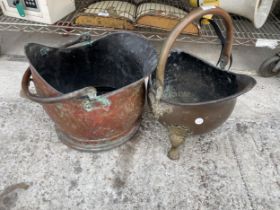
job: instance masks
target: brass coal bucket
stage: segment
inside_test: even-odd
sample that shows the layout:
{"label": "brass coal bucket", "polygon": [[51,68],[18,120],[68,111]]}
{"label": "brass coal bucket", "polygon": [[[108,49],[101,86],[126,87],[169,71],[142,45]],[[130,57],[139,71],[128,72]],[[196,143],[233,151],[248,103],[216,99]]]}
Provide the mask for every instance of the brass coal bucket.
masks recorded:
{"label": "brass coal bucket", "polygon": [[[172,146],[168,154],[169,158],[174,159],[179,159],[179,147],[188,135],[202,134],[210,131],[218,127],[225,122],[232,112],[236,103],[237,97],[245,93],[254,87],[256,82],[252,77],[244,75],[231,73],[222,69],[230,62],[233,38],[233,29],[231,17],[223,9],[212,7],[202,7],[193,11],[179,23],[171,33],[165,43],[162,49],[159,62],[156,73],[149,78],[149,103],[155,116],[162,124],[166,126],[169,132],[169,136]],[[184,28],[193,21],[202,17],[207,14],[220,15],[225,21],[227,39],[221,55],[220,61],[221,69],[214,66],[192,55],[182,52],[178,52],[174,51],[169,54],[171,48],[177,37]]]}
{"label": "brass coal bucket", "polygon": [[[73,148],[86,151],[99,151],[111,149],[122,144],[131,138],[135,134],[138,129],[145,101],[145,79],[156,69],[157,61],[157,56],[156,51],[148,41],[133,33],[123,32],[112,34],[92,42],[88,36],[82,36],[77,40],[67,44],[59,48],[54,48],[32,43],[25,46],[25,52],[30,64],[22,79],[22,95],[31,100],[41,104],[51,119],[54,121],[58,136],[65,144]],[[29,86],[31,81],[35,84],[36,94],[31,92]],[[80,43],[77,47],[72,45]]]}

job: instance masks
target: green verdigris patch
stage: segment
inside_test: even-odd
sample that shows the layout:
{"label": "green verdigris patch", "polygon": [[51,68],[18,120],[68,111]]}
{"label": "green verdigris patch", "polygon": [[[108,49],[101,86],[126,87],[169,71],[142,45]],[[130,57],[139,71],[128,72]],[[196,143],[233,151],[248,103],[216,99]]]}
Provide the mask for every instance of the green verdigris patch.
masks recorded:
{"label": "green verdigris patch", "polygon": [[164,103],[160,103],[160,101],[156,100],[156,98],[154,94],[153,93],[149,93],[148,97],[149,97],[151,107],[154,115],[156,119],[158,119],[164,115],[164,114],[171,113],[173,110],[172,106],[170,106]]}

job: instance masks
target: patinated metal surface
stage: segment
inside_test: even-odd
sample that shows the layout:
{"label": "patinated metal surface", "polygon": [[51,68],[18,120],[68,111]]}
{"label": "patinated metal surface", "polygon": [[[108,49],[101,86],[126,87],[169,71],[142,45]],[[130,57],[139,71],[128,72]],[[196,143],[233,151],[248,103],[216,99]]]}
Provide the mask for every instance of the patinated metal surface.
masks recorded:
{"label": "patinated metal surface", "polygon": [[161,101],[159,106],[169,106],[171,111],[167,113],[164,113],[158,118],[161,123],[167,126],[173,126],[184,127],[190,130],[191,134],[201,134],[206,133],[218,127],[225,122],[232,112],[236,102],[236,98],[231,100],[223,101],[215,103],[210,104],[198,105],[187,105],[181,106],[183,105],[169,104],[171,103]]}
{"label": "patinated metal surface", "polygon": [[[145,79],[155,68],[157,62],[155,49],[145,40],[132,33],[116,33],[109,36],[76,48],[49,48],[45,46],[35,44],[31,44],[26,47],[26,53],[31,65],[29,69],[25,72],[22,82],[22,89],[23,95],[29,99],[42,104],[44,109],[53,121],[54,121],[58,135],[64,143],[71,147],[81,150],[90,151],[100,151],[114,148],[130,139],[138,130],[145,101]],[[31,76],[37,92],[35,95],[29,91],[29,84],[31,80]]]}
{"label": "patinated metal surface", "polygon": [[223,17],[225,21],[227,39],[221,53],[220,65],[223,70],[230,60],[233,40],[233,30],[232,21],[228,13],[218,8],[213,8],[199,8],[193,11],[178,24],[164,44],[161,53],[156,75],[152,75],[149,81],[149,102],[155,116],[160,122],[168,128],[170,141],[172,146],[168,154],[169,158],[174,159],[179,159],[179,146],[184,143],[185,136],[206,133],[218,127],[225,122],[233,110],[238,96],[250,90],[256,83],[254,79],[248,76],[235,74],[224,71],[216,67],[189,54],[182,52],[170,52],[172,46],[177,37],[186,26],[195,20],[207,14],[214,14]]}
{"label": "patinated metal surface", "polygon": [[[75,99],[69,100],[61,103],[49,104],[44,104],[43,106],[45,110],[61,131],[80,139],[85,143],[90,143],[101,139],[108,140],[112,140],[117,139],[129,132],[131,128],[137,125],[140,119],[143,109],[145,97],[144,98],[145,92],[144,81],[142,80],[134,84],[119,91],[103,95],[111,101],[111,105],[106,107],[100,104],[96,105],[93,111],[89,112],[85,111],[82,105],[83,100]],[[57,96],[59,93],[49,89],[47,84],[39,78],[37,73],[34,70],[33,74],[33,78],[38,94],[46,96]]]}
{"label": "patinated metal surface", "polygon": [[[105,107],[101,104],[96,104],[93,111],[87,112],[83,106],[83,99],[72,99],[59,103],[47,104],[43,104],[43,108],[55,123],[58,130],[64,134],[63,142],[70,142],[65,137],[66,134],[71,140],[77,143],[75,144],[68,143],[67,145],[77,149],[98,151],[99,144],[105,144],[102,150],[110,149],[117,143],[115,142],[111,143],[110,141],[118,141],[124,143],[123,138],[127,140],[126,136],[133,130],[138,127],[143,110],[145,99],[145,89],[144,80],[142,80],[122,90],[107,94],[106,96],[108,100],[110,100],[111,105]],[[49,86],[45,81],[41,79],[37,72],[33,70],[32,76],[38,95],[53,97],[61,95],[60,93],[49,87]]]}

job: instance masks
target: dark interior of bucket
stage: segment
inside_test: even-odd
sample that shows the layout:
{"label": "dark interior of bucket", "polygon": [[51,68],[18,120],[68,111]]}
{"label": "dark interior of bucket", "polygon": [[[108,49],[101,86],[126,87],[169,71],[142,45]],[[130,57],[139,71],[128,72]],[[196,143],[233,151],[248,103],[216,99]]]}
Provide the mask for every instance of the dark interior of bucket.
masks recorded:
{"label": "dark interior of bucket", "polygon": [[144,39],[132,33],[114,33],[98,40],[91,42],[83,43],[82,46],[67,48],[52,48],[37,44],[28,44],[25,48],[26,54],[31,64],[47,83],[60,92],[67,93],[86,87],[91,86],[96,87],[99,95],[124,87],[141,79],[149,75],[155,70],[157,63],[157,55],[155,49]]}
{"label": "dark interior of bucket", "polygon": [[[176,103],[196,103],[203,102],[220,99],[226,97],[231,96],[239,91],[236,75],[225,71],[220,70],[214,66],[195,57],[189,54],[182,52],[173,52],[169,55],[167,66],[165,72],[165,84],[163,98],[165,100]],[[155,72],[153,75],[153,84],[155,84]]]}

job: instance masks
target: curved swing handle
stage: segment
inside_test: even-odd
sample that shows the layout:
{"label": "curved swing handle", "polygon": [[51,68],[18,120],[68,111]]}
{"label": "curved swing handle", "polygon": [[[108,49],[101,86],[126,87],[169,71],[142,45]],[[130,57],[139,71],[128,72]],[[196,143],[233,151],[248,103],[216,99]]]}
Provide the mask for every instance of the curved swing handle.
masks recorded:
{"label": "curved swing handle", "polygon": [[28,99],[35,102],[43,104],[59,103],[63,102],[67,100],[78,98],[86,97],[91,98],[91,96],[95,96],[96,94],[97,93],[95,88],[93,87],[88,87],[69,93],[58,96],[52,97],[42,97],[32,93],[29,91],[29,87],[31,79],[31,70],[29,69],[27,69],[23,76],[21,85],[22,89],[22,90],[21,94]]}
{"label": "curved swing handle", "polygon": [[190,13],[179,23],[177,25],[170,34],[163,46],[161,52],[156,74],[157,81],[156,82],[156,100],[160,100],[163,94],[164,83],[165,69],[170,50],[177,38],[184,29],[184,28],[195,20],[199,19],[205,15],[211,14],[220,16],[224,19],[226,28],[227,29],[226,34],[226,39],[225,46],[222,53],[220,63],[221,68],[223,68],[229,63],[231,55],[233,39],[233,27],[232,20],[229,14],[225,11],[219,8],[215,7],[201,7],[194,10]]}
{"label": "curved swing handle", "polygon": [[29,91],[29,87],[31,79],[31,70],[27,69],[23,76],[21,85],[22,89],[21,91],[21,95],[32,101],[43,104],[47,104],[60,103],[73,99],[84,99],[82,105],[85,111],[89,112],[93,110],[95,106],[95,102],[101,103],[103,107],[107,107],[111,105],[111,101],[105,97],[101,96],[97,96],[97,90],[93,87],[86,87],[82,89],[74,91],[70,93],[64,94],[58,96],[52,97],[42,97],[32,93]]}
{"label": "curved swing handle", "polygon": [[[89,86],[91,87],[86,87],[66,94],[62,94],[58,96],[52,97],[42,97],[32,93],[29,90],[30,82],[32,81],[31,77],[32,73],[29,67],[24,74],[22,79],[21,86],[22,87],[21,91],[21,95],[26,98],[32,101],[43,104],[61,103],[72,99],[82,99],[84,100],[82,104],[83,107],[85,111],[92,111],[96,102],[100,103],[103,107],[106,107],[111,105],[111,104],[110,100],[105,97],[101,96],[97,96],[97,92],[96,88]],[[77,44],[80,43],[84,42],[91,41],[91,38],[89,34],[84,34],[80,36],[76,40],[72,41],[61,46],[60,48],[67,48]]]}
{"label": "curved swing handle", "polygon": [[[22,89],[21,94],[25,97],[32,101],[39,103],[48,103],[46,104],[55,103],[59,103],[68,100],[76,98],[80,98],[84,97],[93,98],[97,93],[96,89],[93,87],[88,87],[66,94],[54,97],[41,97],[31,93],[29,90],[29,87],[31,79],[31,70],[28,68],[24,74],[23,76],[21,86],[22,84]],[[83,34],[78,37],[78,38],[63,45],[59,48],[67,48],[82,42],[90,41],[91,39],[90,35],[88,34]]]}

